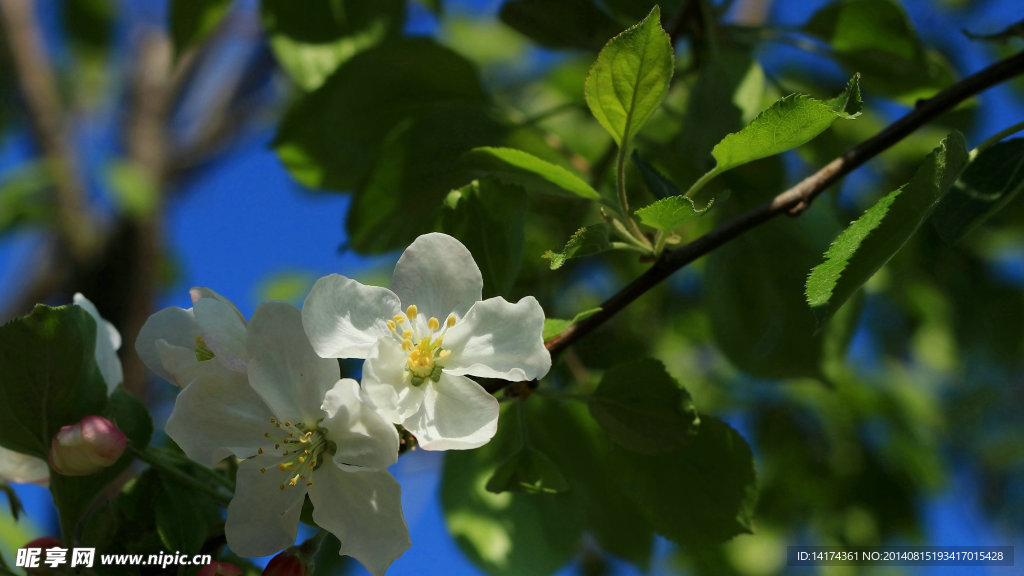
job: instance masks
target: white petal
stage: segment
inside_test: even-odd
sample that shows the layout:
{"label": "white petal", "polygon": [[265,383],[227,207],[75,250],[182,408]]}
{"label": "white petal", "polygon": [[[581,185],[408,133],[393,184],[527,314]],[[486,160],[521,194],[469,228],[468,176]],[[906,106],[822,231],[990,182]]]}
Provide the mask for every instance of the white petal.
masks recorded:
{"label": "white petal", "polygon": [[381,339],[373,348],[363,366],[363,389],[371,402],[382,416],[397,424],[403,423],[407,418],[420,409],[424,397],[423,387],[415,387],[410,384],[409,373],[405,370],[407,355],[396,341],[390,338]]}
{"label": "white petal", "polygon": [[444,339],[444,346],[453,352],[444,365],[447,373],[518,381],[539,379],[546,375],[551,366],[551,357],[543,342],[544,312],[535,298],[528,296],[513,305],[499,297],[476,303],[463,320],[459,320],[447,333]]}
{"label": "white petal", "polygon": [[[155,313],[149,317],[140,331],[135,343],[135,348],[138,355],[149,369],[163,378],[173,383],[177,383],[176,378],[171,368],[163,364],[157,343],[161,339],[174,346],[194,350],[196,345],[195,338],[202,335],[191,309],[187,310],[176,307],[169,307]],[[188,381],[178,383],[179,386],[184,386]]]}
{"label": "white petal", "polygon": [[247,322],[244,316],[234,304],[233,302],[216,292],[206,287],[194,287],[190,289],[190,296],[194,306],[200,299],[208,298],[216,300],[225,304],[231,308],[233,312],[244,325]]}
{"label": "white petal", "polygon": [[123,382],[123,371],[121,363],[117,355],[117,351],[121,344],[121,336],[114,326],[100,315],[94,304],[80,293],[75,293],[73,297],[73,303],[83,308],[94,319],[97,329],[95,348],[95,357],[102,376],[107,385],[108,393],[112,391]]}
{"label": "white petal", "polygon": [[389,335],[386,322],[399,312],[400,304],[397,296],[385,288],[365,285],[344,276],[333,274],[319,279],[311,290],[303,305],[302,318],[306,332],[316,352],[321,356],[331,358],[365,358],[374,344],[378,339]]}
{"label": "white petal", "polygon": [[259,305],[247,327],[248,372],[250,384],[279,418],[290,420],[301,420],[311,425],[322,417],[321,405],[326,392],[340,378],[340,368],[336,360],[319,357],[312,348],[305,334],[299,309],[290,304],[279,302],[270,302]]}
{"label": "white petal", "polygon": [[258,447],[268,443],[263,434],[274,429],[269,420],[273,415],[261,399],[249,385],[245,375],[225,370],[227,378],[199,378],[190,383],[177,397],[174,408],[165,428],[166,432],[182,449],[189,458],[203,464],[212,466],[231,454],[243,458],[251,456],[256,453]]}
{"label": "white petal", "polygon": [[205,378],[213,380],[236,377],[239,373],[229,369],[214,359],[202,361],[197,359],[195,350],[173,345],[161,339],[156,342],[157,353],[163,366],[173,376],[172,383],[183,388],[197,378]]}
{"label": "white petal", "polygon": [[[243,461],[238,468],[235,494],[228,507],[225,534],[230,551],[244,557],[255,557],[273,554],[293,544],[296,538],[299,519],[306,492],[304,485],[280,489],[280,485],[287,480],[287,473],[278,471],[277,466],[283,459],[279,456],[262,455]],[[265,468],[267,472],[261,473],[260,468]]]}
{"label": "white petal", "polygon": [[403,554],[411,544],[401,505],[401,487],[389,473],[382,471],[346,472],[326,462],[313,476],[313,484],[308,490],[313,506],[313,519],[321,527],[329,531],[341,541],[340,554],[351,556],[363,564],[373,576],[382,576],[393,561]]}
{"label": "white petal", "polygon": [[42,485],[47,485],[49,480],[49,467],[46,461],[36,457],[13,451],[0,447],[0,482],[23,483],[32,483]]}
{"label": "white petal", "polygon": [[203,333],[204,341],[209,349],[214,353],[216,358],[227,367],[238,372],[245,373],[247,361],[246,342],[246,324],[239,317],[235,308],[229,303],[211,298],[201,298],[194,304],[193,313],[196,321]]}
{"label": "white petal", "polygon": [[342,379],[326,394],[322,407],[327,417],[322,425],[328,429],[328,438],[338,446],[333,461],[342,468],[365,469],[384,469],[398,461],[399,437],[395,426],[381,417],[363,398],[357,382],[351,379]]}
{"label": "white petal", "polygon": [[460,318],[464,316],[473,304],[481,299],[483,283],[481,273],[469,250],[453,237],[438,233],[430,233],[418,237],[403,253],[396,266],[392,283],[392,290],[400,298],[404,308],[415,303],[421,315],[437,317],[442,324],[450,313],[455,313]]}
{"label": "white petal", "polygon": [[419,446],[425,450],[471,449],[484,445],[493,437],[497,429],[499,407],[498,400],[476,383],[465,377],[443,373],[438,383],[425,383],[426,393],[421,409],[404,423],[405,427],[417,438]]}

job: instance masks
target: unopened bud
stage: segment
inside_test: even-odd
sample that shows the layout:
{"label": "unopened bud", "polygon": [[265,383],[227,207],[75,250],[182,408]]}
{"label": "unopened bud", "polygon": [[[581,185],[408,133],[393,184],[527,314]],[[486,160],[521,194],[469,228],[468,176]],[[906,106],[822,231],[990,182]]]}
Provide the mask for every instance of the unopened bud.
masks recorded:
{"label": "unopened bud", "polygon": [[67,476],[83,476],[95,473],[115,463],[126,450],[126,437],[112,422],[100,416],[90,415],[75,424],[62,427],[53,437],[49,457],[50,464],[54,471]]}
{"label": "unopened bud", "polygon": [[241,576],[243,573],[242,569],[233,564],[225,562],[214,562],[205,566],[204,566],[198,571],[197,576]]}
{"label": "unopened bud", "polygon": [[261,576],[309,576],[312,572],[312,566],[303,561],[303,559],[294,554],[294,547],[281,553],[274,557],[267,565]]}
{"label": "unopened bud", "polygon": [[46,555],[46,550],[54,548],[64,548],[60,539],[55,537],[40,537],[29,542],[22,546],[23,549],[38,549],[42,551],[40,561],[36,567],[25,567],[26,573],[30,576],[46,576],[58,574],[58,570],[52,568],[45,563]]}

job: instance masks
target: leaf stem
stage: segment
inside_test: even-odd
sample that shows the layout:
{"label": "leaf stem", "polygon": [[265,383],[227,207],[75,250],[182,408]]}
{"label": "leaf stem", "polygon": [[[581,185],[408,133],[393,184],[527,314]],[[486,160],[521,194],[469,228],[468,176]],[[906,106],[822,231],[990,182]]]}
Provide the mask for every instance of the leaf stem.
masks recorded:
{"label": "leaf stem", "polygon": [[707,172],[691,185],[691,187],[683,194],[684,196],[692,199],[694,195],[707,185],[712,180],[721,173],[716,166],[716,167]]}
{"label": "leaf stem", "polygon": [[649,253],[653,248],[650,242],[640,229],[630,213],[629,208],[625,177],[626,167],[626,162],[628,155],[628,142],[624,137],[617,154],[617,164],[616,183],[620,207],[622,213],[622,217],[628,228],[630,235],[637,240],[639,245],[645,248]]}
{"label": "leaf stem", "polygon": [[971,151],[971,156],[972,160],[978,154],[1009,136],[1021,131],[1024,130],[1024,121],[1021,121],[992,135],[979,144],[975,149]]}
{"label": "leaf stem", "polygon": [[175,481],[205,494],[222,505],[227,505],[231,498],[202,482],[194,478],[166,461],[163,456],[148,450],[140,450],[129,444],[128,450],[135,458],[148,464]]}

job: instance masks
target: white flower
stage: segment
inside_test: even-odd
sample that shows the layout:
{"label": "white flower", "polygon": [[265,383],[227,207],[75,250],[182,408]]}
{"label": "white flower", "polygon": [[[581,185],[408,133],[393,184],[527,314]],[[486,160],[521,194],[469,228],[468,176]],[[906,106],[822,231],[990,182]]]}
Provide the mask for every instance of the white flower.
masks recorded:
{"label": "white flower", "polygon": [[485,445],[496,431],[499,408],[496,399],[466,375],[517,381],[541,378],[550,370],[551,358],[542,341],[544,313],[536,299],[528,296],[513,304],[499,297],[481,301],[482,276],[471,254],[458,240],[444,234],[432,233],[418,237],[401,256],[395,269],[391,290],[363,285],[339,274],[322,278],[314,285],[301,311],[305,330],[319,356],[335,358],[364,358],[363,387],[379,411],[394,423],[403,424],[426,450],[467,449]]}
{"label": "white flower", "polygon": [[342,543],[341,553],[355,557],[374,574],[380,574],[411,545],[401,509],[399,484],[384,469],[398,460],[398,431],[363,402],[356,381],[341,378],[338,362],[316,356],[304,333],[298,308],[284,303],[262,303],[247,326],[245,344],[248,378],[223,380],[214,371],[200,372],[178,396],[165,430],[190,458],[211,466],[230,454],[246,459],[239,465],[235,495],[228,508],[225,532],[230,549],[241,556],[265,556],[294,544],[301,509],[307,492],[314,507],[313,518],[318,525],[336,535]]}
{"label": "white flower", "polygon": [[[74,293],[72,303],[81,307],[94,319],[97,329],[94,355],[101,374],[107,386],[108,394],[123,382],[123,371],[117,352],[121,345],[121,336],[115,327],[108,321],[101,317],[95,305],[80,293]],[[0,481],[19,483],[32,483],[47,486],[49,479],[49,465],[45,460],[13,451],[0,447]]]}
{"label": "white flower", "polygon": [[245,345],[246,322],[244,316],[229,300],[209,289],[200,287],[189,290],[194,308],[168,307],[150,316],[142,328],[136,341],[136,352],[149,369],[180,387],[184,387],[201,375],[232,380],[244,380],[247,361]]}

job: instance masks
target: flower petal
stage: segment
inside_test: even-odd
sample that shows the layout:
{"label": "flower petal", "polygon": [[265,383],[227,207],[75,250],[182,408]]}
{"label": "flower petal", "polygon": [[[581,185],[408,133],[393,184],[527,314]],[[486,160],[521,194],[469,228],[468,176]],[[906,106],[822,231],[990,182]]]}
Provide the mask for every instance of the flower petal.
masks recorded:
{"label": "flower petal", "polygon": [[112,392],[115,388],[123,382],[123,371],[121,363],[117,355],[117,351],[121,345],[121,336],[114,326],[100,315],[94,304],[80,293],[75,293],[73,297],[73,303],[83,308],[93,318],[96,323],[97,330],[95,346],[95,357],[102,376],[107,385],[108,393]]}
{"label": "flower petal", "polygon": [[258,447],[267,443],[264,434],[271,429],[270,419],[273,415],[263,401],[249,385],[245,375],[234,372],[225,371],[227,378],[215,378],[201,377],[190,383],[177,397],[174,408],[165,428],[166,432],[182,449],[190,459],[212,466],[231,454],[243,458],[251,456],[256,453]]}
{"label": "flower petal", "polygon": [[[233,553],[246,557],[255,557],[273,554],[293,544],[296,539],[299,519],[306,492],[303,486],[280,488],[285,476],[276,469],[282,458],[269,455],[262,455],[241,462],[238,468],[235,493],[228,507],[225,534],[228,545]],[[261,468],[267,470],[263,474]]]}
{"label": "flower petal", "polygon": [[498,297],[479,302],[447,332],[443,345],[453,352],[445,364],[445,371],[452,374],[468,375],[517,381],[539,379],[546,375],[551,366],[551,357],[543,342],[544,312],[535,298],[528,296],[513,304]]}
{"label": "flower petal", "polygon": [[201,299],[213,299],[223,303],[230,307],[234,313],[243,324],[247,322],[244,316],[236,306],[228,299],[216,292],[206,287],[194,287],[190,289],[190,295],[193,305]]}
{"label": "flower petal", "polygon": [[177,379],[171,368],[164,365],[156,342],[163,340],[172,345],[194,351],[196,344],[194,340],[202,334],[191,309],[186,310],[178,307],[168,307],[157,312],[149,317],[140,331],[135,343],[136,352],[149,369],[163,378],[180,386],[187,385],[187,381],[181,382]]}
{"label": "flower petal", "polygon": [[320,356],[330,358],[365,358],[376,341],[389,335],[386,322],[399,312],[400,304],[398,297],[389,290],[374,286],[367,286],[344,276],[333,274],[319,279],[311,290],[303,305],[302,318],[306,332],[313,347]]}
{"label": "flower petal", "polygon": [[497,429],[499,407],[498,400],[476,383],[466,377],[442,373],[439,382],[424,384],[425,396],[421,409],[404,423],[405,427],[417,438],[419,446],[425,450],[471,449],[485,445],[494,435]]}
{"label": "flower petal", "polygon": [[196,301],[193,310],[194,317],[202,332],[205,343],[219,361],[230,369],[239,372],[245,373],[247,364],[246,337],[246,324],[239,316],[233,305],[224,301],[211,298],[202,298]]}
{"label": "flower petal", "polygon": [[403,554],[411,544],[401,505],[401,488],[392,476],[384,471],[346,472],[326,462],[313,476],[313,485],[309,487],[309,495],[313,505],[313,518],[316,523],[336,536],[342,542],[340,554],[351,556],[360,562],[373,576],[382,576],[393,561]]}
{"label": "flower petal", "polygon": [[363,397],[357,382],[347,378],[338,381],[326,395],[322,407],[327,416],[323,425],[328,429],[328,438],[336,444],[337,450],[333,459],[338,466],[344,469],[383,469],[397,462],[399,439],[395,426],[381,417]]}
{"label": "flower petal", "polygon": [[186,387],[192,381],[201,377],[215,380],[219,378],[231,378],[238,373],[229,369],[214,359],[200,361],[197,357],[194,349],[173,345],[162,339],[157,339],[156,346],[158,356],[162,365],[172,376],[171,382],[182,388]]}
{"label": "flower petal", "polygon": [[424,396],[423,387],[415,387],[410,384],[409,373],[405,370],[407,355],[394,340],[387,338],[379,341],[370,352],[364,365],[362,386],[367,396],[381,415],[394,423],[401,424],[410,416],[419,410]]}
{"label": "flower petal", "polygon": [[36,457],[13,451],[0,447],[0,482],[23,483],[32,483],[42,485],[47,485],[49,480],[49,466],[45,460]]}
{"label": "flower petal", "polygon": [[298,308],[290,304],[279,302],[266,302],[257,308],[247,328],[248,374],[250,384],[279,418],[290,420],[301,420],[313,426],[322,416],[321,406],[326,391],[340,378],[340,368],[336,360],[319,357],[312,348],[303,329],[301,314]]}
{"label": "flower petal", "polygon": [[483,283],[481,273],[470,252],[462,243],[450,236],[438,233],[430,233],[418,237],[403,253],[396,266],[392,283],[392,290],[401,300],[403,307],[415,304],[422,315],[436,317],[443,323],[449,314],[454,312],[461,319],[474,303],[481,299]]}

